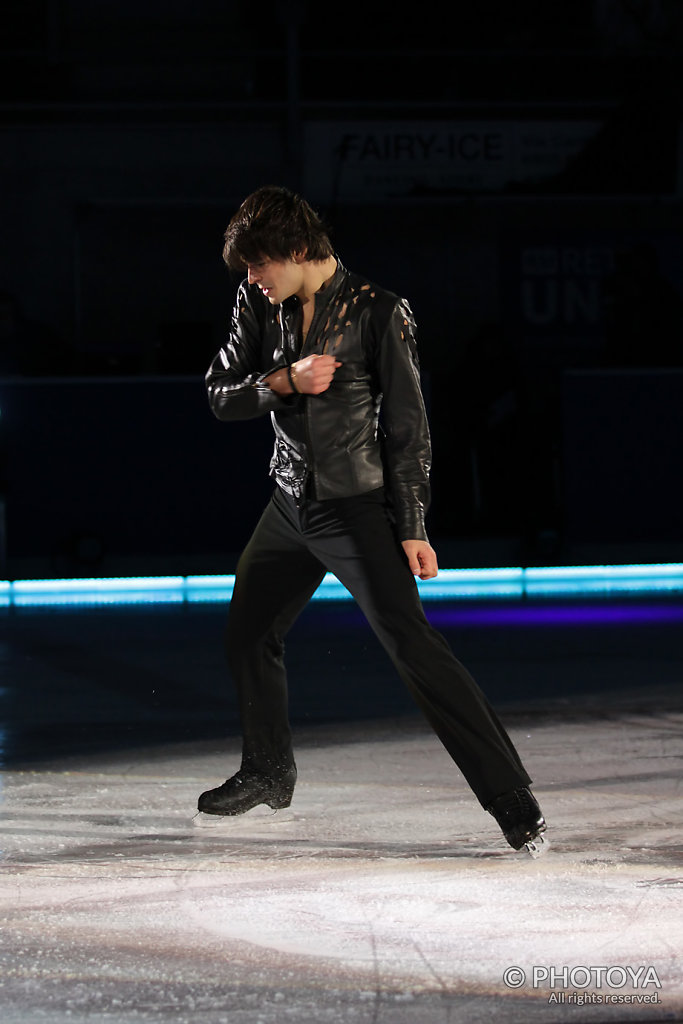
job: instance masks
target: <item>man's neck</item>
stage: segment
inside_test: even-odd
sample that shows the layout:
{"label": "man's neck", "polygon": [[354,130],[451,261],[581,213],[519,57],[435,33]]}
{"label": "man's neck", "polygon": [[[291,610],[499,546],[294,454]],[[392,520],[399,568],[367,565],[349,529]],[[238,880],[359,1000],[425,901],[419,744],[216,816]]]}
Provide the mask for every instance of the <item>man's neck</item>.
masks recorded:
{"label": "man's neck", "polygon": [[322,290],[329,284],[337,269],[337,262],[334,256],[322,261],[313,261],[303,264],[304,276],[303,284],[297,295],[303,306],[314,299],[316,293]]}

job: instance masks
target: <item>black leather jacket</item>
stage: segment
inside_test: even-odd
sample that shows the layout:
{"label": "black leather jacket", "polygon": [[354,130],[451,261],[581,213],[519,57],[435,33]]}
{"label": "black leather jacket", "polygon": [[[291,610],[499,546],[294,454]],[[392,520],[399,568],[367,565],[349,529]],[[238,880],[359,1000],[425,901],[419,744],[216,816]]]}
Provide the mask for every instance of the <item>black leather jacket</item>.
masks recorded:
{"label": "black leather jacket", "polygon": [[[273,308],[257,287],[244,281],[239,288],[228,338],[209,369],[206,379],[211,409],[220,420],[246,419],[270,412],[276,437],[270,472],[282,489],[299,499],[312,478],[312,494],[319,500],[355,495],[385,486],[400,539],[426,539],[424,518],[429,503],[430,439],[420,384],[414,319],[407,301],[346,270],[340,262],[330,283],[315,296],[315,312],[303,347],[301,343],[301,304],[293,297]],[[271,373],[311,353],[330,354],[341,362],[328,389],[320,395],[279,396],[263,380]]]}

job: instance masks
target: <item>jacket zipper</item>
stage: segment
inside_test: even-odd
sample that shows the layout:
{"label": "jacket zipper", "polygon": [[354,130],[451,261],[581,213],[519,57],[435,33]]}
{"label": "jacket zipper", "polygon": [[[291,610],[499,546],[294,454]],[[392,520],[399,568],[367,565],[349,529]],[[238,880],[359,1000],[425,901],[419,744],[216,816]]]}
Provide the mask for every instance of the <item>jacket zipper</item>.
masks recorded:
{"label": "jacket zipper", "polygon": [[[307,448],[307,452],[309,457],[306,464],[306,469],[302,483],[302,491],[301,498],[295,500],[296,507],[300,509],[305,495],[307,482],[310,474],[316,484],[316,476],[313,455],[312,439],[311,435],[308,408],[308,401],[304,395],[303,400],[304,429]],[[301,331],[301,343],[298,356],[299,359],[303,358],[304,351],[315,319],[315,313],[306,338],[303,337],[303,313],[300,307],[297,325]]]}
{"label": "jacket zipper", "polygon": [[[310,465],[307,465],[307,471],[304,480],[304,496],[305,494],[309,474],[313,477],[314,487],[317,494],[317,480],[315,463],[310,425],[309,408],[309,402],[307,398],[304,401],[304,420],[307,449],[309,456]],[[302,340],[299,357],[301,360],[305,349],[307,340],[310,338],[315,318],[315,312],[310,325],[309,330],[305,338],[303,336],[303,314],[302,312],[301,321]]]}
{"label": "jacket zipper", "polygon": [[[317,477],[310,425],[309,410],[309,401],[304,397],[304,422],[306,442],[311,464],[307,465],[303,483],[305,492],[306,484],[310,474],[313,478],[314,484],[317,494]],[[303,337],[303,310],[300,305],[298,322],[301,330],[301,335],[302,339],[298,358],[302,359],[307,345],[315,334],[313,328],[318,326],[322,310],[315,310],[306,337]]]}

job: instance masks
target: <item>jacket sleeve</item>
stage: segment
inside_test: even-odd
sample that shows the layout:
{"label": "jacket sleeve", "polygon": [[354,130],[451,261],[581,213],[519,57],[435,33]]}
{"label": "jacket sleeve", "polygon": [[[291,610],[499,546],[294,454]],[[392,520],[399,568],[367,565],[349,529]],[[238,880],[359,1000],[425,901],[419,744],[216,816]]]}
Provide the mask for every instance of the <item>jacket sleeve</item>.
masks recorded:
{"label": "jacket sleeve", "polygon": [[264,332],[266,325],[259,318],[250,300],[244,281],[239,289],[232,315],[228,338],[213,361],[205,378],[210,406],[216,417],[222,420],[234,420],[255,418],[276,409],[289,407],[295,399],[281,396],[270,389],[264,380],[269,374],[285,365],[284,359],[269,366],[264,366]]}
{"label": "jacket sleeve", "polygon": [[377,360],[380,386],[382,390],[381,418],[385,434],[384,442],[385,464],[399,539],[427,539],[425,519],[430,499],[431,444],[428,424],[421,387],[416,340],[416,325],[409,304],[402,298],[395,303],[389,322],[379,343]]}

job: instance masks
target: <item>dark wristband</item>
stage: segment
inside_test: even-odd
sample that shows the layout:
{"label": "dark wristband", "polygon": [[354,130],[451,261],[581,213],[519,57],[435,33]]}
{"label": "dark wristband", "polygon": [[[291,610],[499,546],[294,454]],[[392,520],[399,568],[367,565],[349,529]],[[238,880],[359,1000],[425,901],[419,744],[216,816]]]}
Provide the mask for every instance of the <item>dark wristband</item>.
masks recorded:
{"label": "dark wristband", "polygon": [[300,390],[297,386],[295,382],[294,377],[292,370],[292,365],[288,364],[286,369],[288,380],[293,391],[298,394],[302,394]]}

